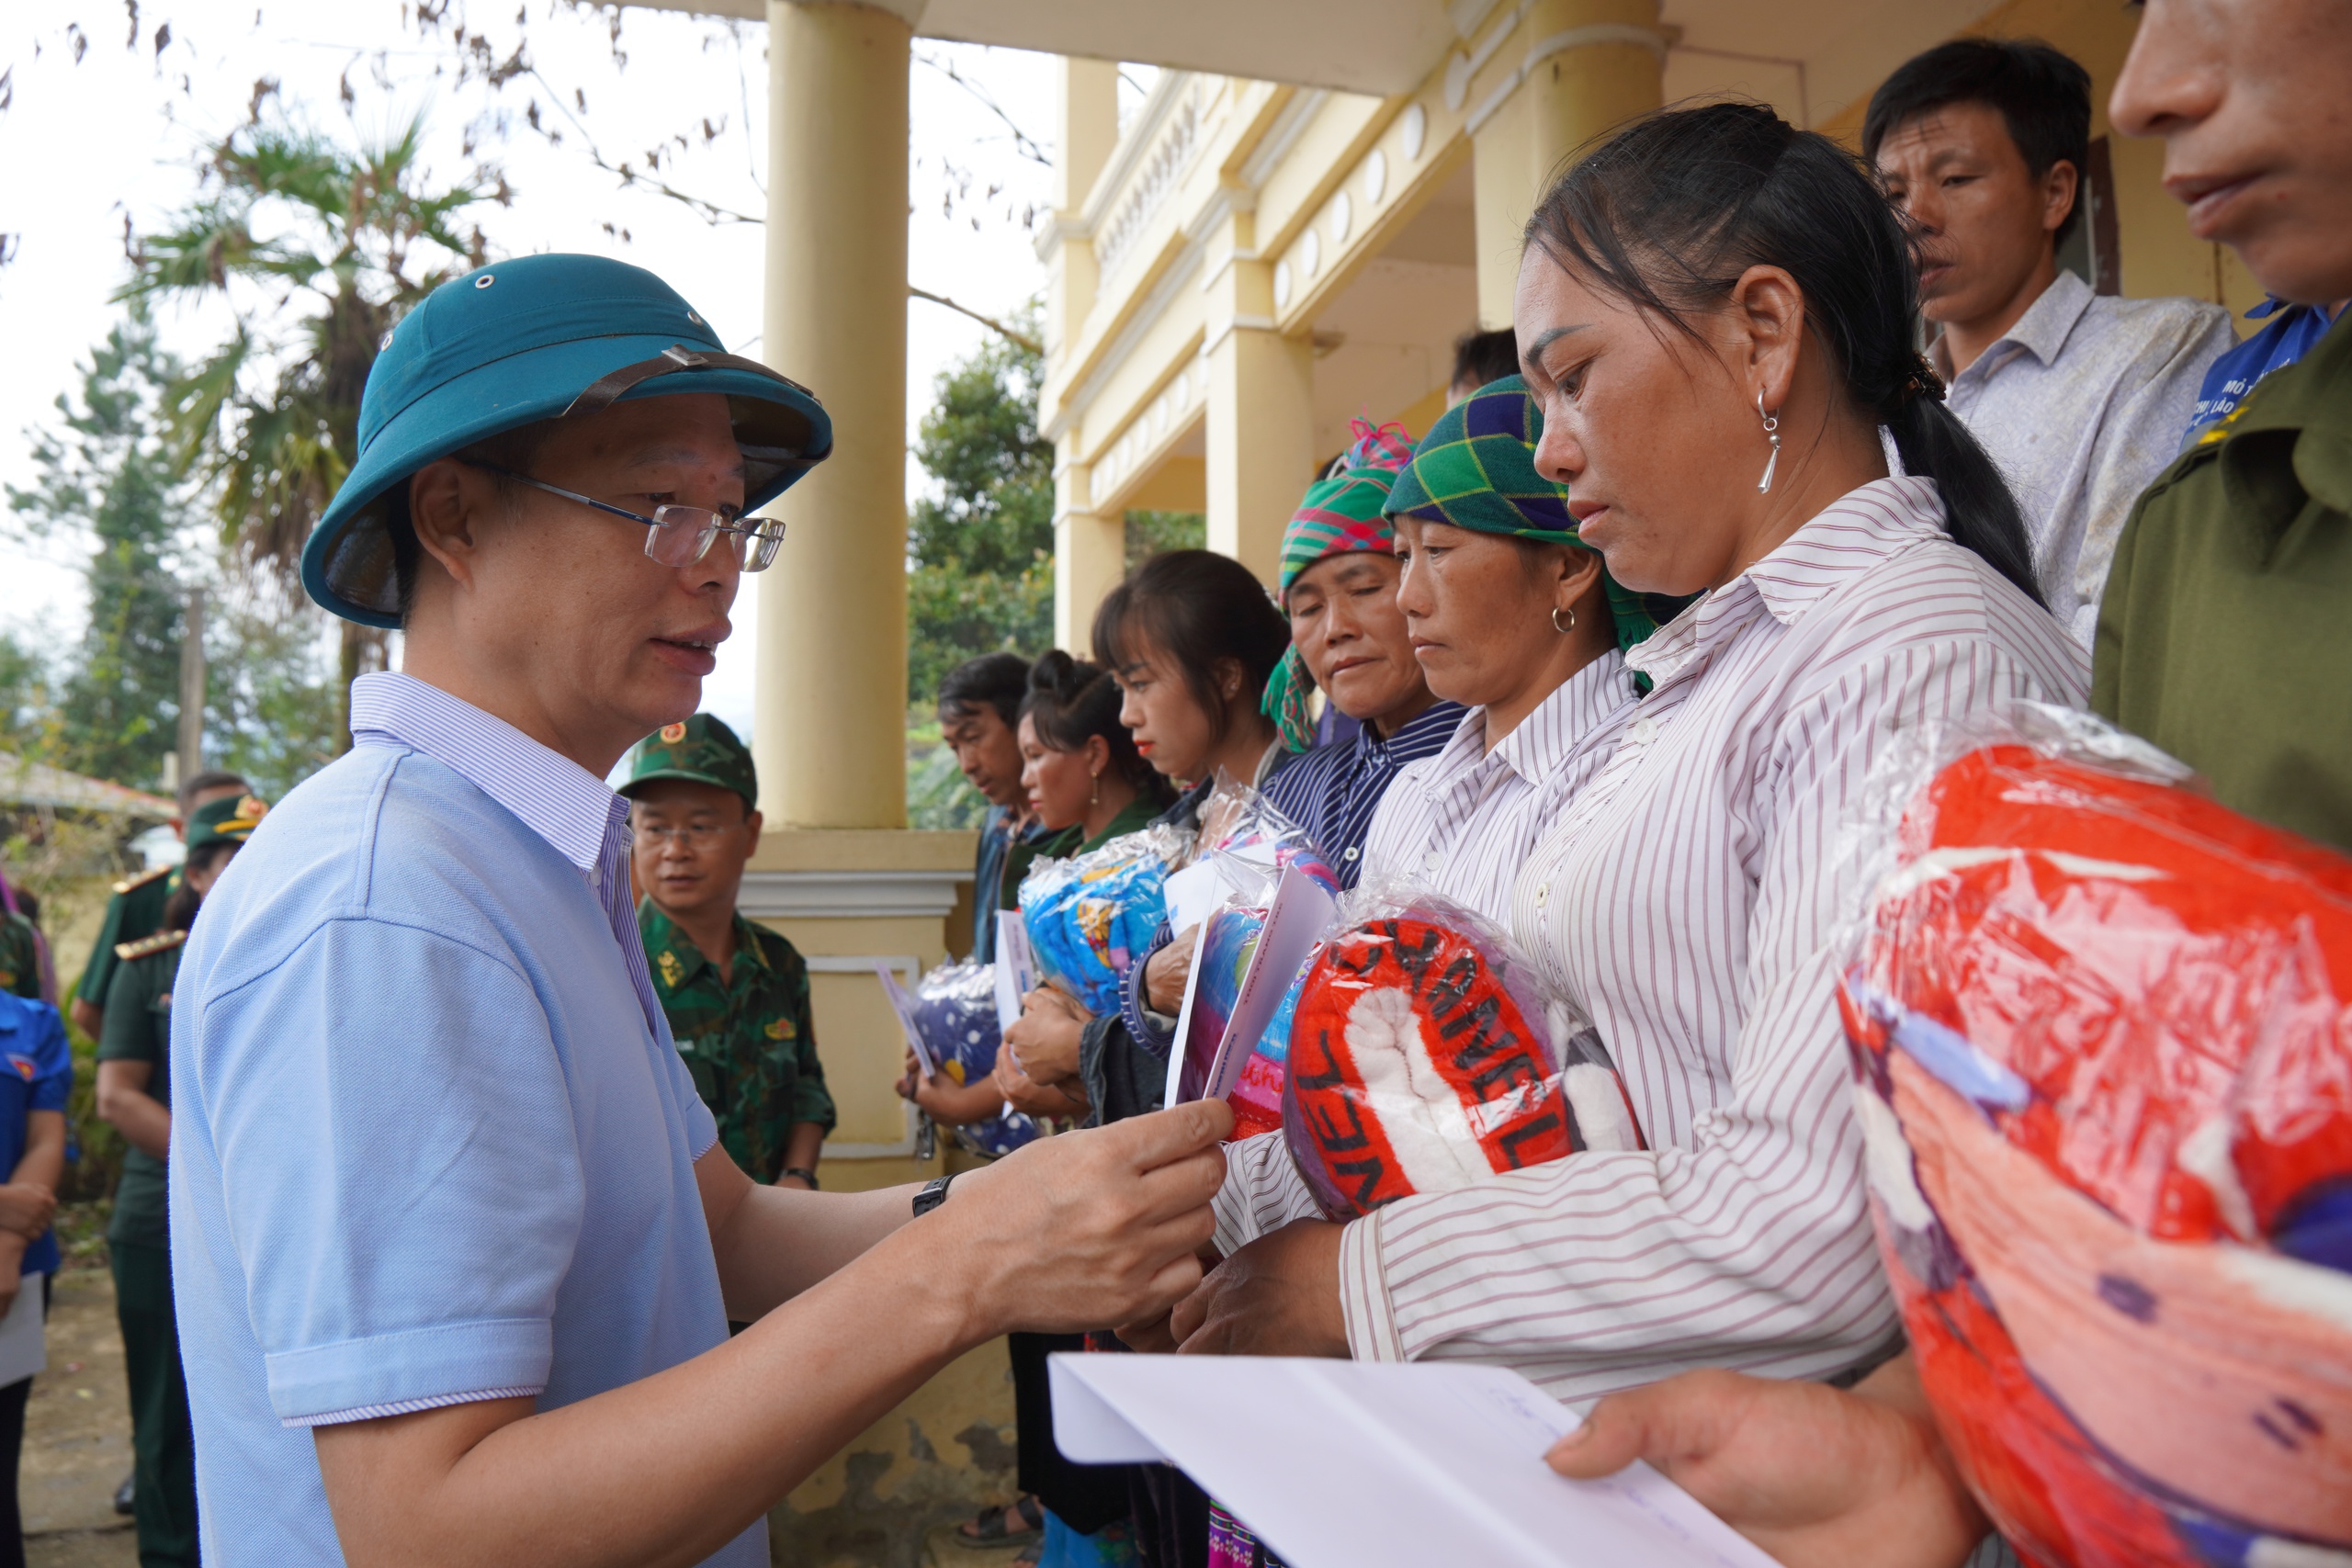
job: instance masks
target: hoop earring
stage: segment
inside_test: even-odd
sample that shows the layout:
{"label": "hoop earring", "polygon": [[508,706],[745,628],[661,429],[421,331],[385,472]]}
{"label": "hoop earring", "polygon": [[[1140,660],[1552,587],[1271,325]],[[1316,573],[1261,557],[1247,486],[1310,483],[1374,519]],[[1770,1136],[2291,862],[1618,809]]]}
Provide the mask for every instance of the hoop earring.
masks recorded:
{"label": "hoop earring", "polygon": [[1769,494],[1772,485],[1781,444],[1777,433],[1778,422],[1777,414],[1766,412],[1763,407],[1763,392],[1759,389],[1757,400],[1757,408],[1770,446],[1770,456],[1758,487],[1758,494]]}
{"label": "hoop earring", "polygon": [[1566,635],[1573,631],[1577,624],[1577,614],[1572,606],[1567,612],[1567,625],[1564,626],[1560,624],[1560,609],[1555,605],[1550,613],[1551,623],[1555,632]]}

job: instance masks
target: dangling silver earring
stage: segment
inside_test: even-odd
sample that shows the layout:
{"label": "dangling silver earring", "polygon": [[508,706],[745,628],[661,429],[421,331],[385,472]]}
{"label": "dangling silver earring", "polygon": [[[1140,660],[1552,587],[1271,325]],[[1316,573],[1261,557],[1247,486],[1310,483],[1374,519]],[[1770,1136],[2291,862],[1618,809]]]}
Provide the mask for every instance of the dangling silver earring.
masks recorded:
{"label": "dangling silver earring", "polygon": [[1574,630],[1577,624],[1577,615],[1572,607],[1567,612],[1567,625],[1564,626],[1560,624],[1560,610],[1555,605],[1551,612],[1551,623],[1555,632],[1565,635]]}
{"label": "dangling silver earring", "polygon": [[1766,412],[1763,407],[1763,392],[1759,389],[1757,401],[1758,412],[1762,421],[1764,431],[1770,445],[1770,455],[1758,488],[1759,493],[1769,493],[1771,489],[1781,443],[1777,434],[1778,423],[1777,414]]}

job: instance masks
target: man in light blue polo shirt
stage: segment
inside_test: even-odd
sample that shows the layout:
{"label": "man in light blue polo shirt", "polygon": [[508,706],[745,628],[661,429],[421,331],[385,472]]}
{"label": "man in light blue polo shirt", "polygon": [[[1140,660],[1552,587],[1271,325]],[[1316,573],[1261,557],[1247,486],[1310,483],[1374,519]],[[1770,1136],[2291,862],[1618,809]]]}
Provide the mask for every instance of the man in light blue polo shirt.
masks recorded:
{"label": "man in light blue polo shirt", "polygon": [[172,1244],[208,1564],[767,1562],[761,1516],[782,1494],[956,1353],[1009,1328],[1069,1330],[1150,1315],[1195,1280],[1228,1117],[1205,1105],[1044,1145],[959,1179],[956,1226],[915,1224],[946,1188],[830,1195],[752,1185],[718,1145],[653,997],[628,896],[624,805],[599,782],[633,740],[695,710],[741,573],[769,565],[782,525],[747,517],[830,451],[830,421],[805,389],[724,350],[700,317],[649,273],[601,258],[553,255],[518,259],[447,284],[399,326],[367,385],[359,461],[309,543],[305,584],[338,615],[406,630],[404,673],[365,677],[352,691],[353,751],[287,796],[215,887],[180,968],[173,1023]]}

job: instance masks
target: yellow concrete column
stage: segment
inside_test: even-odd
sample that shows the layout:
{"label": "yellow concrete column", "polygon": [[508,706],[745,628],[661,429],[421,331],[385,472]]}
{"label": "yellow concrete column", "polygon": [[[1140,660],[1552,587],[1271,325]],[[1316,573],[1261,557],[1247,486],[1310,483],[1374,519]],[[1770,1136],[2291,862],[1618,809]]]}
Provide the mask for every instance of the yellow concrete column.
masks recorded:
{"label": "yellow concrete column", "polygon": [[813,389],[833,418],[835,452],[772,509],[790,525],[778,558],[758,581],[761,612],[753,750],[771,824],[824,828],[904,827],[907,598],[904,579],[909,23],[894,13],[856,4],[769,2],[770,114],[763,361]]}
{"label": "yellow concrete column", "polygon": [[[1499,58],[1517,61],[1508,80],[1516,84],[1504,101],[1474,128],[1474,180],[1480,319],[1489,328],[1509,324],[1521,235],[1535,203],[1577,151],[1630,118],[1660,107],[1666,41],[1659,29],[1657,0],[1535,0]],[[1495,91],[1483,81],[1474,93]]]}
{"label": "yellow concrete column", "polygon": [[1278,581],[1282,532],[1314,472],[1312,345],[1306,338],[1287,338],[1273,331],[1272,265],[1255,252],[1253,214],[1238,210],[1225,217],[1209,247],[1206,282],[1206,533],[1207,547],[1236,557],[1271,586]]}
{"label": "yellow concrete column", "polygon": [[1091,241],[1081,233],[1081,208],[1117,144],[1117,65],[1113,62],[1064,58],[1057,73],[1057,156],[1054,175],[1055,231],[1060,243],[1055,247],[1048,325],[1048,351],[1073,340],[1094,299],[1098,275]]}
{"label": "yellow concrete column", "polygon": [[1057,446],[1055,547],[1055,645],[1080,658],[1091,658],[1091,627],[1095,608],[1125,573],[1125,532],[1123,516],[1100,516],[1091,511],[1091,469],[1070,460],[1077,443],[1067,435]]}

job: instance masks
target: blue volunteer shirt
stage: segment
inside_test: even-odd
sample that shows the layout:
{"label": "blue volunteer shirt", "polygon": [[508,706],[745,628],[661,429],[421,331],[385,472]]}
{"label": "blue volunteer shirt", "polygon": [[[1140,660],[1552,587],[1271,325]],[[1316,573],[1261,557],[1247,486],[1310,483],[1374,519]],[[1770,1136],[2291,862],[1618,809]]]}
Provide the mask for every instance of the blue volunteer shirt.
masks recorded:
{"label": "blue volunteer shirt", "polygon": [[2254,334],[2220,355],[2207,370],[2183,440],[2184,450],[2233,413],[2264,378],[2300,361],[2327,332],[2335,320],[2324,306],[2290,304],[2271,297],[2246,312],[2247,320],[2267,320]]}
{"label": "blue volunteer shirt", "polygon": [[[0,991],[0,1055],[9,1071],[0,1077],[0,1181],[5,1181],[23,1157],[28,1139],[28,1116],[32,1111],[64,1111],[70,1099],[74,1072],[66,1034],[56,1007]],[[46,1232],[26,1249],[21,1273],[54,1273],[61,1259],[54,1230]]]}
{"label": "blue volunteer shirt", "polygon": [[[203,1555],[210,1568],[342,1562],[309,1427],[476,1400],[523,1395],[553,1409],[664,1371],[725,1341],[727,1322],[692,1164],[717,1138],[652,997],[628,900],[623,811],[603,783],[487,714],[405,675],[368,675],[353,687],[354,750],[302,784],[267,817],[209,895],[179,970],[173,1020],[170,1193],[174,1282],[196,1441]],[[764,1525],[755,1525],[708,1562],[765,1568]]]}

